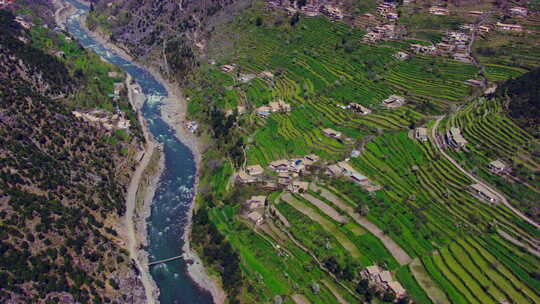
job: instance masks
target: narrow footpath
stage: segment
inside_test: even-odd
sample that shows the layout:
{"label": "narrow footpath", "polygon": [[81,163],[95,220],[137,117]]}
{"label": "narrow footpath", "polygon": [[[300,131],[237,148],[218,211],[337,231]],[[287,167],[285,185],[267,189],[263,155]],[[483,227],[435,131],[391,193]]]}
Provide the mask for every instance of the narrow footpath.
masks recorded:
{"label": "narrow footpath", "polygon": [[535,228],[540,229],[540,225],[529,218],[516,208],[507,200],[505,196],[496,189],[478,178],[474,176],[462,167],[460,166],[458,162],[454,160],[451,156],[446,153],[442,147],[442,143],[437,140],[437,131],[440,123],[445,116],[440,116],[436,121],[433,127],[431,136],[439,152],[445,157],[464,174],[475,182],[490,190],[492,193],[496,194],[501,202],[514,213],[525,221],[534,226]]}
{"label": "narrow footpath", "polygon": [[[141,263],[139,259],[138,243],[134,219],[136,203],[137,192],[141,181],[142,175],[152,157],[153,151],[155,151],[157,146],[156,142],[149,135],[146,126],[143,126],[144,135],[146,140],[146,145],[143,157],[140,161],[131,179],[126,197],[126,213],[124,217],[124,222],[126,229],[126,235],[127,247],[130,257],[135,263],[138,269],[139,269],[140,277],[144,287],[147,301],[148,304],[155,304],[155,299],[153,293],[154,287],[152,283],[152,279],[149,276],[148,266]],[[130,101],[135,109],[138,109],[132,89],[130,87],[129,92]],[[140,112],[138,112],[140,122],[144,124],[145,121],[141,117]]]}

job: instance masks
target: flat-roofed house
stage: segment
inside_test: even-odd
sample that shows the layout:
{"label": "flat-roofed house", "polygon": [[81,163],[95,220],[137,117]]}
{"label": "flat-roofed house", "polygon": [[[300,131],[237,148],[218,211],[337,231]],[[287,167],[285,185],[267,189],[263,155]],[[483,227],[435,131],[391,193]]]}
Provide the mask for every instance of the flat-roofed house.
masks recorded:
{"label": "flat-roofed house", "polygon": [[514,7],[509,10],[509,11],[512,16],[527,17],[528,13],[528,12],[527,8],[523,7]]}
{"label": "flat-roofed house", "polygon": [[453,127],[448,131],[447,135],[449,143],[455,147],[461,147],[465,146],[468,142],[464,138],[461,133],[460,128],[454,127]]}
{"label": "flat-roofed house", "polygon": [[329,137],[337,138],[341,137],[341,132],[336,131],[330,128],[327,128],[322,130],[323,134]]}
{"label": "flat-roofed house", "polygon": [[405,102],[405,98],[401,96],[396,95],[392,95],[383,101],[382,105],[390,109],[396,108],[402,106]]}
{"label": "flat-roofed house", "polygon": [[424,127],[420,127],[415,130],[415,137],[417,140],[424,141],[428,141],[428,129]]}
{"label": "flat-roofed house", "polygon": [[285,159],[281,159],[281,160],[272,161],[270,164],[270,166],[274,171],[279,172],[288,172],[289,168],[289,161]]}
{"label": "flat-roofed house", "polygon": [[247,166],[246,171],[247,171],[249,175],[253,176],[257,176],[262,174],[264,171],[264,169],[259,165],[257,165]]}
{"label": "flat-roofed house", "polygon": [[388,288],[393,291],[396,296],[397,299],[399,299],[405,296],[406,295],[406,291],[400,283],[396,281],[392,281],[388,282]]}
{"label": "flat-roofed house", "polygon": [[311,154],[304,156],[303,162],[306,167],[308,167],[312,165],[316,162],[320,160],[320,157],[314,154]]}
{"label": "flat-roofed house", "polygon": [[350,103],[348,107],[354,112],[363,115],[367,115],[371,113],[371,110],[368,108],[360,104],[354,103]]}
{"label": "flat-roofed house", "polygon": [[410,57],[409,54],[408,54],[404,52],[400,51],[398,52],[393,55],[396,59],[404,61],[403,60],[409,59],[408,58]]}
{"label": "flat-roofed house", "polygon": [[330,175],[334,176],[338,176],[342,175],[342,169],[336,165],[334,164],[328,166],[326,172]]}
{"label": "flat-roofed house", "polygon": [[469,11],[468,14],[469,16],[476,17],[481,17],[483,15],[483,11],[472,10],[474,11]]}
{"label": "flat-roofed house", "polygon": [[499,197],[489,189],[486,187],[480,184],[473,184],[470,186],[473,191],[483,199],[488,201],[494,203],[499,201]]}
{"label": "flat-roofed house", "polygon": [[444,7],[434,6],[433,6],[429,8],[429,13],[435,15],[449,15],[450,10]]}
{"label": "flat-roofed house", "polygon": [[266,200],[266,196],[261,195],[259,196],[252,196],[248,201],[247,199],[246,203],[249,208],[249,210],[253,210],[257,209],[264,208]]}
{"label": "flat-roofed house", "polygon": [[252,183],[256,182],[256,179],[242,170],[240,170],[237,174],[237,181],[241,183]]}
{"label": "flat-roofed house", "polygon": [[369,280],[374,280],[374,278],[379,276],[380,272],[382,271],[380,267],[376,265],[371,265],[373,266],[368,266],[361,271],[361,274],[362,278]]}
{"label": "flat-roofed house", "polygon": [[264,221],[264,217],[263,213],[259,210],[255,210],[255,211],[250,212],[247,216],[248,219],[256,225],[258,226],[262,224]]}
{"label": "flat-roofed house", "polygon": [[286,172],[281,172],[279,173],[278,174],[278,183],[282,185],[288,185],[290,184],[292,179],[290,175]]}
{"label": "flat-roofed house", "polygon": [[262,107],[257,108],[256,112],[259,117],[266,118],[270,115],[271,111],[270,107],[264,106],[260,106]]}
{"label": "flat-roofed house", "polygon": [[226,64],[228,65],[223,65],[219,68],[224,72],[227,73],[231,72],[236,68],[232,65],[230,65]]}
{"label": "flat-roofed house", "polygon": [[288,188],[291,192],[296,193],[306,193],[309,187],[309,182],[297,181],[293,181],[289,186]]}
{"label": "flat-roofed house", "polygon": [[383,283],[387,283],[392,281],[392,276],[390,272],[386,270],[385,270],[381,272],[380,271],[378,278],[379,276],[379,282]]}
{"label": "flat-roofed house", "polygon": [[507,24],[499,22],[497,22],[496,26],[498,30],[507,31],[521,32],[523,31],[523,27],[521,25],[517,24]]}
{"label": "flat-roofed house", "polygon": [[491,171],[495,173],[500,174],[506,172],[508,169],[508,165],[502,161],[500,160],[495,160],[491,162],[490,162],[488,166]]}

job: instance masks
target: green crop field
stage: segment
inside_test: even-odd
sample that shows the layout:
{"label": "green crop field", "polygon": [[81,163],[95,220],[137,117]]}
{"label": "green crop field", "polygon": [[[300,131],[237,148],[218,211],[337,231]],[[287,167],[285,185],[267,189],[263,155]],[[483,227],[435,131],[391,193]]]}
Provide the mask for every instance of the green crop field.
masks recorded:
{"label": "green crop field", "polygon": [[[535,65],[537,54],[527,54],[534,47],[505,48],[498,58],[487,56],[490,50],[473,48],[481,67],[452,60],[445,56],[412,54],[410,59],[399,61],[392,56],[399,51],[408,51],[412,43],[441,43],[447,29],[455,30],[472,18],[456,16],[431,16],[424,12],[400,18],[398,24],[410,30],[410,36],[377,44],[361,43],[365,30],[321,17],[300,17],[297,22],[279,11],[262,11],[262,3],[257,2],[218,31],[220,35],[212,36],[197,69],[191,75],[185,91],[188,98],[189,118],[203,122],[201,133],[211,137],[221,132],[217,118],[232,123],[230,140],[210,149],[208,159],[218,159],[201,180],[211,191],[203,198],[211,210],[211,219],[240,257],[242,270],[247,282],[242,288],[241,297],[248,302],[268,303],[277,295],[292,303],[293,295],[303,295],[312,303],[336,303],[343,297],[349,304],[365,300],[369,293],[360,281],[360,271],[367,266],[378,265],[390,271],[416,303],[538,303],[540,299],[538,244],[539,230],[503,204],[490,204],[478,198],[470,189],[475,180],[466,171],[499,189],[515,207],[532,214],[540,185],[535,174],[540,162],[534,148],[536,140],[504,114],[504,105],[498,100],[478,97],[483,92],[465,84],[465,80],[485,78],[489,85],[523,74]],[[261,183],[233,185],[231,177],[243,167],[258,164],[265,168],[274,160],[303,156],[312,152],[321,158],[312,171],[292,178],[312,182],[306,192],[290,193],[285,189],[273,192]],[[447,158],[432,139],[420,141],[414,139],[414,128],[425,125],[430,136],[438,115],[447,113],[437,135],[452,127],[459,127],[469,143],[466,148],[456,151],[446,148]],[[348,178],[327,176],[326,166],[344,160],[381,189],[369,192]],[[246,206],[239,207],[251,195],[268,195],[263,224],[256,226],[246,219]],[[519,180],[511,180],[490,173],[486,166],[498,157],[511,163]],[[257,109],[274,101],[282,101],[292,106],[289,112],[274,112],[264,118],[257,115]],[[224,161],[222,150],[231,146],[231,138],[241,144],[240,163]],[[390,95],[404,96],[407,102],[398,108],[388,110],[380,103]],[[371,109],[371,113],[363,116],[346,107],[353,102]],[[277,176],[268,169],[259,180],[277,182]],[[327,137],[323,132],[327,127],[342,133],[340,138]],[[478,37],[480,48],[490,47],[485,37]],[[234,65],[234,71],[221,72],[221,65]],[[352,149],[361,151],[359,157],[350,158]],[[320,294],[313,293],[313,282],[318,282]],[[244,82],[241,77],[248,74],[255,78]],[[414,4],[413,9],[426,9]]]}

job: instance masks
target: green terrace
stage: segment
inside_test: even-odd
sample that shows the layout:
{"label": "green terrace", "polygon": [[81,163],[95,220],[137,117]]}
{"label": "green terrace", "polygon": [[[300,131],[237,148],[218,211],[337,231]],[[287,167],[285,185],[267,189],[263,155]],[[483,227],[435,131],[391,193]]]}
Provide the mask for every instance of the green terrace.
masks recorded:
{"label": "green terrace", "polygon": [[[539,142],[511,121],[503,112],[502,103],[496,99],[479,99],[465,106],[453,115],[447,122],[448,126],[459,127],[469,143],[464,151],[459,152],[452,151],[453,157],[466,165],[469,170],[473,171],[485,181],[494,186],[510,198],[511,202],[527,214],[532,214],[528,212],[536,205],[537,198],[540,194],[540,182],[535,173],[540,165],[540,160],[535,150]],[[501,160],[510,167],[511,174],[496,174],[489,169],[489,164],[496,160]]]}

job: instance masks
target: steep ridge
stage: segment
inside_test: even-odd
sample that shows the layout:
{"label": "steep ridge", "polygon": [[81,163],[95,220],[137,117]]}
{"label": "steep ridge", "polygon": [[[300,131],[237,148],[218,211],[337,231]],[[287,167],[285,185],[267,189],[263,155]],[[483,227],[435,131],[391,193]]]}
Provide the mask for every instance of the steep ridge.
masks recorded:
{"label": "steep ridge", "polygon": [[134,160],[130,158],[139,145],[138,139],[128,140],[113,131],[77,118],[70,111],[73,93],[85,87],[85,83],[71,77],[73,71],[60,60],[31,45],[29,32],[18,24],[11,13],[0,10],[0,245],[0,279],[3,283],[0,292],[0,303],[124,303],[128,300],[137,303],[144,303],[143,289],[126,251],[121,236],[120,218],[125,212],[124,187],[132,173]]}

